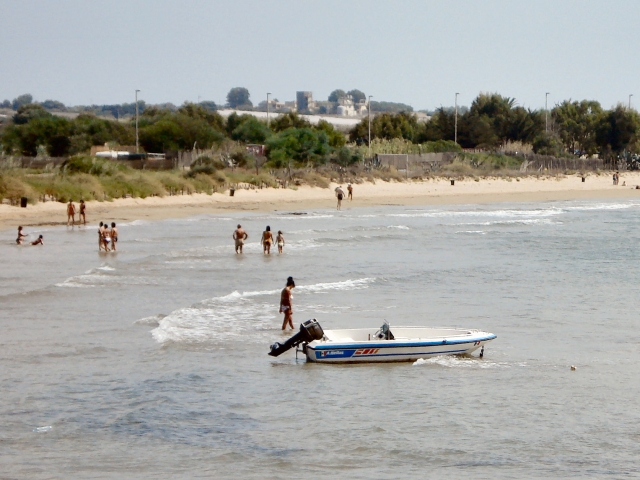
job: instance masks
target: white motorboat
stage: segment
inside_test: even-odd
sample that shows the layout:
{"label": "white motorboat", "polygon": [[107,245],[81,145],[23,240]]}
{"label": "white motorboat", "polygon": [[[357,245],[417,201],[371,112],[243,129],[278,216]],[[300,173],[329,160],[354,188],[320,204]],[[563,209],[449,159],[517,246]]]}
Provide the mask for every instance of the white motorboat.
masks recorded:
{"label": "white motorboat", "polygon": [[272,344],[270,355],[277,356],[292,348],[302,344],[302,350],[309,361],[323,363],[407,362],[438,355],[457,355],[470,354],[479,349],[482,358],[486,343],[496,338],[494,334],[477,330],[452,328],[414,327],[391,327],[386,323],[379,329],[357,329],[323,330],[315,319],[311,319],[300,325],[300,332],[283,344],[278,343]]}

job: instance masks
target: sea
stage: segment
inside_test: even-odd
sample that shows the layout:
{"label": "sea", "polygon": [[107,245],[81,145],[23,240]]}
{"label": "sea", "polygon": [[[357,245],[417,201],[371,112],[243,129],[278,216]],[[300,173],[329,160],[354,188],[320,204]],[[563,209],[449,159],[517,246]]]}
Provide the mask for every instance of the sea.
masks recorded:
{"label": "sea", "polygon": [[[358,208],[347,202],[345,209],[208,214],[188,218],[120,223],[117,253],[98,253],[97,232],[97,217],[87,227],[24,227],[32,239],[43,234],[45,246],[15,246],[15,231],[0,231],[0,478],[241,478],[245,479],[318,478],[383,479],[466,477],[477,479],[640,478],[640,351],[639,306],[640,264],[640,199],[441,206],[386,206]],[[328,365],[308,363],[292,350],[277,358],[267,356],[271,343],[284,341],[293,333],[281,331],[280,294],[288,276],[294,277],[293,309],[295,325],[314,317],[326,329],[404,325],[460,327],[483,330],[497,335],[480,356],[438,356],[400,364]],[[284,254],[264,255],[258,240],[266,226],[285,235]],[[235,255],[232,234],[238,222],[250,234],[242,255]]]}

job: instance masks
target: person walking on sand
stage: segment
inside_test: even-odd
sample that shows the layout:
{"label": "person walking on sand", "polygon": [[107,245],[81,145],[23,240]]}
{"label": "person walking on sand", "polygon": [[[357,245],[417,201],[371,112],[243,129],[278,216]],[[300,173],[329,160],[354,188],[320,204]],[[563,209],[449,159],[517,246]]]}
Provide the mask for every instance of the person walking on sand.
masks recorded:
{"label": "person walking on sand", "polygon": [[24,227],[20,226],[18,228],[18,236],[16,240],[16,244],[18,245],[22,245],[24,240],[27,235],[23,232],[23,228]]}
{"label": "person walking on sand", "polygon": [[70,221],[72,225],[75,225],[75,216],[76,210],[75,206],[72,202],[72,200],[69,200],[69,202],[67,206],[67,213],[68,219],[67,224],[69,227]]}
{"label": "person walking on sand", "polygon": [[347,187],[348,193],[348,198],[351,202],[353,199],[353,188],[351,184],[349,183]]}
{"label": "person walking on sand", "polygon": [[280,307],[279,312],[284,314],[284,318],[282,328],[282,330],[286,330],[288,324],[292,330],[294,327],[292,321],[292,289],[296,287],[293,279],[291,276],[287,278],[286,287],[282,290],[281,294]]}
{"label": "person walking on sand", "polygon": [[79,209],[79,223],[84,223],[82,224],[86,225],[86,217],[85,213],[86,209],[86,205],[83,199],[81,199]]}
{"label": "person walking on sand", "polygon": [[270,249],[273,242],[273,238],[272,234],[270,230],[270,226],[267,226],[265,231],[263,232],[261,240],[261,244],[263,245],[263,253],[271,255],[270,254]]}
{"label": "person walking on sand", "polygon": [[341,210],[341,204],[342,200],[344,197],[344,192],[341,187],[342,186],[340,186],[335,189],[335,193],[337,198],[337,210]]}
{"label": "person walking on sand", "polygon": [[276,239],[277,244],[278,248],[278,253],[281,254],[282,254],[284,243],[285,245],[285,240],[282,231],[279,230]]}
{"label": "person walking on sand", "polygon": [[44,245],[43,240],[43,235],[39,235],[38,239],[37,239],[32,242],[31,241],[31,245],[35,246],[36,245]]}
{"label": "person walking on sand", "polygon": [[111,229],[110,233],[112,249],[114,251],[116,251],[116,244],[118,240],[118,232],[115,221],[114,223],[113,221],[111,224]]}
{"label": "person walking on sand", "polygon": [[235,248],[236,254],[243,254],[243,249],[244,241],[248,238],[248,234],[242,228],[240,224],[238,224],[237,227],[232,236],[235,241]]}

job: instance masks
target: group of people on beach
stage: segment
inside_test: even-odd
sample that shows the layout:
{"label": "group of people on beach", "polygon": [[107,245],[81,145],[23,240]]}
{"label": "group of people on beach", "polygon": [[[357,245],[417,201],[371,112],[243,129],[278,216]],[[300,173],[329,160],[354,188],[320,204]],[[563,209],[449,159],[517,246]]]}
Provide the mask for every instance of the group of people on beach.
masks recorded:
{"label": "group of people on beach", "polygon": [[[247,232],[246,232],[239,223],[232,236],[235,242],[235,250],[236,254],[242,254],[244,243],[248,236]],[[271,246],[274,242],[274,238],[270,226],[266,226],[266,228],[262,235],[260,243],[263,247],[263,253],[269,255],[270,255]],[[282,254],[285,243],[283,232],[279,230],[275,239],[275,243],[277,243],[278,253]]]}
{"label": "group of people on beach", "polygon": [[99,237],[99,251],[105,250],[105,252],[116,251],[116,245],[118,241],[118,232],[115,221],[111,223],[111,228],[109,228],[108,222],[100,222],[98,231]]}
{"label": "group of people on beach", "polygon": [[[341,203],[345,196],[345,194],[341,186],[339,186],[335,188],[335,194],[337,198],[337,210],[341,210]],[[347,186],[348,196],[349,201],[353,200],[353,187],[350,182]]]}
{"label": "group of people on beach", "polygon": [[[71,199],[67,205],[67,225],[75,225],[76,206]],[[86,205],[84,200],[80,200],[78,215],[78,224],[86,224]]]}
{"label": "group of people on beach", "polygon": [[[19,245],[23,245],[26,237],[28,236],[28,234],[24,232],[23,226],[19,226],[18,229],[18,235],[16,240],[16,244]],[[43,235],[39,235],[39,237],[35,240],[31,242],[30,241],[30,245],[44,245],[43,240]]]}

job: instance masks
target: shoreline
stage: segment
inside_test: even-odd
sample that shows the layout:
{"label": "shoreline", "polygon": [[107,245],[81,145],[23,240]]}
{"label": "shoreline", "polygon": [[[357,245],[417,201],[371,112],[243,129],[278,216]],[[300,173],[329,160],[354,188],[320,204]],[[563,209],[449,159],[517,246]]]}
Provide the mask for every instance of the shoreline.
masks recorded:
{"label": "shoreline", "polygon": [[[640,172],[625,172],[620,180],[626,182],[627,186],[613,186],[610,175],[589,175],[584,184],[579,176],[543,177],[492,178],[456,180],[453,187],[448,179],[437,179],[414,182],[383,182],[354,184],[354,201],[343,200],[343,209],[388,205],[426,205],[471,204],[604,199],[621,199],[640,198],[640,191],[634,188],[640,184]],[[179,196],[119,199],[104,202],[92,201],[86,202],[88,223],[95,224],[102,220],[125,222],[139,219],[154,220],[185,217],[210,213],[288,211],[314,209],[337,208],[333,189],[338,185],[333,183],[329,188],[302,186],[295,189],[276,189],[236,190],[233,198],[227,193],[181,195]],[[66,205],[58,202],[45,202],[23,208],[0,204],[0,231],[15,228],[19,225],[34,226],[66,225]],[[346,182],[342,187],[346,192]]]}

